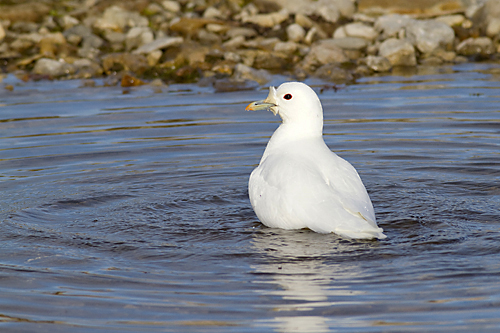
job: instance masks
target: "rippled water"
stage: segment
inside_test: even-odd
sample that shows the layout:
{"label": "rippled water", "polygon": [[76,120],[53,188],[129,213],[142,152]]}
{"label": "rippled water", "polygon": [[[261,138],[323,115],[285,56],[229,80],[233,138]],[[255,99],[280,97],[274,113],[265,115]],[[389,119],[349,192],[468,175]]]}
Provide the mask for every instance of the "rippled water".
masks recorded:
{"label": "rippled water", "polygon": [[111,331],[190,332],[423,332],[500,331],[500,93],[500,66],[492,64],[466,65],[421,69],[416,72],[368,78],[334,92],[317,81],[307,81],[316,86],[325,108],[325,139],[329,146],[357,168],[372,198],[379,223],[389,238],[382,241],[352,241],[308,231],[287,231],[263,227],[254,215],[247,197],[247,182],[279,120],[270,113],[245,113],[246,103],[266,97],[266,90],[222,93],[192,85],[173,85],[160,92],[148,86],[125,90],[113,87],[79,88],[79,81],[22,83],[9,75],[2,84],[14,84],[14,91],[0,91],[0,248],[0,330],[10,332],[107,332]]}

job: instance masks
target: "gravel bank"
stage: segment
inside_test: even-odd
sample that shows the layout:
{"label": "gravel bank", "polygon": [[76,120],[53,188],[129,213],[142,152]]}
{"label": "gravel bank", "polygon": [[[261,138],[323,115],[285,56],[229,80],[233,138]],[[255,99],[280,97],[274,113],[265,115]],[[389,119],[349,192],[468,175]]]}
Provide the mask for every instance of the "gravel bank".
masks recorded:
{"label": "gravel bank", "polygon": [[313,76],[337,83],[349,83],[359,77],[379,72],[389,72],[396,68],[498,59],[500,50],[500,0],[459,2],[455,1],[439,2],[425,10],[401,10],[374,6],[366,8],[351,0],[271,0],[249,1],[227,0],[139,0],[135,1],[88,0],[84,1],[50,1],[5,5],[0,5],[0,64],[3,73],[14,73],[24,80],[55,79],[89,79],[106,76],[106,84],[128,86],[150,83],[161,84],[188,82],[213,85],[220,90],[250,89],[267,82],[273,73],[283,73],[300,80]]}

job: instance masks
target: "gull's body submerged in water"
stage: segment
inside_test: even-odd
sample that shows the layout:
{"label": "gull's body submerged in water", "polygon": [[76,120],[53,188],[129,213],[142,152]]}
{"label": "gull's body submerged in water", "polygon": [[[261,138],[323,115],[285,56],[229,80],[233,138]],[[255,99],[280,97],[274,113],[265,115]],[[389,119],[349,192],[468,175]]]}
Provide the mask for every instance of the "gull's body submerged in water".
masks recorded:
{"label": "gull's body submerged in water", "polygon": [[323,112],[321,103],[315,92],[306,84],[295,82],[281,84],[277,89],[270,87],[270,93],[265,100],[252,103],[245,110],[270,110],[282,118],[282,123],[272,136],[268,143],[259,165],[251,174],[249,182],[249,195],[252,206],[260,221],[267,226],[286,229],[296,229],[307,228],[320,233],[333,233],[345,237],[361,239],[386,238],[382,229],[377,226],[373,206],[366,190],[358,174],[352,165],[332,152],[325,143],[322,136],[323,124]]}

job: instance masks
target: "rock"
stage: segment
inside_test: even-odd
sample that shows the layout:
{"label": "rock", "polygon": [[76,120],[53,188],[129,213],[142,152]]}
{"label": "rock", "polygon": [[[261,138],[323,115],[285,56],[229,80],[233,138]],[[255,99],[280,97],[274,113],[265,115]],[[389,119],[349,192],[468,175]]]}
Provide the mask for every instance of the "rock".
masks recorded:
{"label": "rock", "polygon": [[124,74],[122,77],[121,83],[121,87],[129,87],[138,86],[146,84],[145,82],[136,77],[132,76],[128,74]]}
{"label": "rock", "polygon": [[127,28],[138,27],[145,27],[149,25],[148,19],[142,16],[136,12],[132,12],[125,10],[120,7],[116,6],[112,6],[105,10],[103,16],[95,21],[94,26],[97,29],[104,30],[108,30],[123,31]]}
{"label": "rock", "polygon": [[225,17],[220,10],[215,8],[215,7],[210,6],[204,11],[203,16],[204,18],[215,19],[225,19]]}
{"label": "rock", "polygon": [[211,19],[197,18],[182,17],[182,18],[173,19],[170,25],[170,30],[187,36],[191,36],[196,35],[199,29],[203,28],[205,25],[217,22]]}
{"label": "rock", "polygon": [[66,40],[62,33],[59,32],[55,33],[50,33],[43,36],[39,43],[39,49],[40,47],[39,53],[44,57],[55,57],[56,54],[61,47],[66,44]]}
{"label": "rock", "polygon": [[331,23],[336,23],[341,16],[347,19],[351,19],[356,10],[355,2],[350,0],[274,0],[274,2],[279,4],[283,8],[287,9],[290,13],[298,15],[298,14],[306,16],[315,15],[319,16]]}
{"label": "rock", "polygon": [[127,52],[133,49],[149,43],[153,42],[154,38],[153,33],[149,27],[133,27],[127,32],[125,41]]}
{"label": "rock", "polygon": [[488,23],[486,29],[486,35],[491,38],[494,38],[500,34],[500,17],[498,18],[491,18]]}
{"label": "rock", "polygon": [[231,78],[229,79],[222,79],[216,80],[213,84],[214,88],[217,93],[226,92],[230,92],[246,90],[253,90],[258,88],[258,83],[254,81],[250,80],[238,80]]}
{"label": "rock", "polygon": [[422,53],[431,53],[439,48],[447,49],[452,47],[455,36],[453,29],[445,23],[434,20],[414,20],[406,26],[406,35],[409,41]]}
{"label": "rock", "polygon": [[285,9],[283,9],[278,12],[271,13],[267,14],[257,14],[242,18],[242,22],[247,23],[251,23],[267,28],[271,28],[285,21],[289,16],[289,12]]}
{"label": "rock", "polygon": [[0,44],[3,41],[6,35],[5,31],[2,25],[0,23]]}
{"label": "rock", "polygon": [[34,74],[51,76],[52,77],[59,77],[65,75],[74,73],[74,68],[70,65],[64,61],[59,61],[51,59],[45,58],[40,58],[36,63],[33,69]]}
{"label": "rock", "polygon": [[352,74],[347,70],[338,66],[338,64],[333,63],[331,64],[326,64],[320,67],[315,71],[314,76],[324,80],[341,83],[353,81],[354,78]]}
{"label": "rock", "polygon": [[347,50],[360,50],[365,48],[369,45],[366,39],[357,37],[344,37],[342,38],[334,38],[331,42],[331,44],[337,46],[342,49]]}
{"label": "rock", "polygon": [[371,41],[375,40],[378,36],[377,31],[372,27],[365,24],[358,22],[354,22],[356,23],[351,23],[344,26],[339,27],[335,32],[333,38],[352,37],[356,37],[363,38],[367,40]]}
{"label": "rock", "polygon": [[135,54],[147,54],[157,50],[160,50],[175,46],[181,45],[184,41],[185,40],[181,37],[163,37],[141,46],[132,53]]}
{"label": "rock", "polygon": [[240,36],[242,36],[246,38],[250,38],[256,36],[258,32],[251,28],[241,27],[230,28],[226,33],[226,37],[231,38],[229,39],[234,38]]}
{"label": "rock", "polygon": [[41,22],[45,16],[49,13],[51,8],[47,5],[43,3],[32,1],[34,2],[16,4],[10,5],[0,5],[0,20],[4,20],[12,22],[16,22],[20,21],[27,22]]}
{"label": "rock", "polygon": [[388,15],[384,15],[379,17],[376,21],[374,25],[375,30],[381,34],[382,41],[389,38],[397,37],[400,30],[405,29],[407,25],[415,20],[410,17],[405,15],[393,14]]}
{"label": "rock", "polygon": [[233,75],[236,80],[250,80],[258,82],[260,85],[264,85],[272,79],[271,75],[264,69],[255,69],[249,66],[242,64],[237,64],[234,69],[234,73]]}
{"label": "rock", "polygon": [[152,67],[153,67],[158,64],[159,61],[163,53],[161,50],[155,50],[147,54],[147,61],[149,66]]}
{"label": "rock", "polygon": [[300,25],[296,23],[289,25],[286,29],[287,37],[289,41],[296,42],[300,42],[305,39],[304,38],[306,33],[304,29],[301,25]]}
{"label": "rock", "polygon": [[457,45],[456,50],[458,54],[466,56],[488,56],[496,52],[496,50],[493,43],[491,39],[487,37],[483,37],[473,38],[472,37],[463,41]]}
{"label": "rock", "polygon": [[283,42],[279,41],[281,42],[276,43],[274,47],[274,51],[279,52],[286,53],[284,54],[290,55],[294,53],[298,48],[298,45],[294,42],[288,41],[290,42]]}
{"label": "rock", "polygon": [[227,49],[236,49],[242,46],[245,42],[245,37],[241,35],[234,37],[222,44],[223,47]]}
{"label": "rock", "polygon": [[197,34],[197,37],[201,44],[206,45],[218,45],[222,43],[222,37],[217,34],[208,31],[204,29],[200,29]]}
{"label": "rock", "polygon": [[317,2],[317,7],[315,11],[315,14],[319,15],[321,17],[326,21],[331,23],[335,23],[339,20],[340,16],[340,11],[336,4],[329,1],[321,1],[321,0]]}
{"label": "rock", "polygon": [[148,67],[147,59],[144,55],[140,54],[120,53],[112,53],[102,57],[102,64],[103,70],[107,73],[115,72],[119,72],[123,70],[128,71],[135,73],[139,75],[143,73]]}
{"label": "rock", "polygon": [[456,15],[446,15],[438,17],[435,18],[436,21],[444,23],[451,27],[455,26],[459,26],[465,21],[465,17],[463,15],[459,14],[454,14]]}
{"label": "rock", "polygon": [[365,58],[364,63],[365,63],[367,67],[376,72],[385,72],[389,71],[392,67],[391,63],[387,58],[380,56],[376,56],[370,55]]}
{"label": "rock", "polygon": [[317,42],[312,46],[310,51],[302,61],[301,65],[306,71],[310,71],[316,68],[325,64],[332,63],[341,63],[349,61],[349,59],[341,48],[335,45],[334,39],[329,39],[323,40]]}
{"label": "rock", "polygon": [[416,66],[416,59],[415,50],[413,46],[409,41],[390,38],[381,43],[379,49],[379,55],[384,57],[388,59],[393,66]]}
{"label": "rock", "polygon": [[72,28],[72,27],[77,25],[81,22],[77,19],[69,15],[63,15],[59,21],[59,25],[65,30]]}
{"label": "rock", "polygon": [[181,5],[176,1],[162,1],[161,4],[165,10],[175,13],[180,12],[181,8]]}
{"label": "rock", "polygon": [[88,59],[76,59],[72,64],[74,68],[76,73],[76,77],[81,79],[86,78],[91,78],[102,74],[103,71],[101,67],[96,63]]}
{"label": "rock", "polygon": [[253,66],[258,69],[279,70],[283,70],[288,68],[291,64],[287,56],[281,53],[275,52],[262,51],[258,51],[255,58]]}

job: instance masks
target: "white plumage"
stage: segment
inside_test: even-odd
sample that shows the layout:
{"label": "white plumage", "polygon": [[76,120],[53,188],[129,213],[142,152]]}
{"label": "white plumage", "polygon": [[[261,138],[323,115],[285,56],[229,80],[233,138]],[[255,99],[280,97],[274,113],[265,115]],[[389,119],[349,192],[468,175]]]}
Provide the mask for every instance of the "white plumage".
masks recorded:
{"label": "white plumage", "polygon": [[296,229],[307,228],[320,233],[334,233],[344,237],[366,239],[377,238],[381,239],[386,238],[382,229],[377,226],[372,203],[358,174],[352,165],[332,152],[325,143],[322,136],[323,124],[323,112],[320,100],[312,89],[304,83],[291,82],[280,85],[277,89],[270,87],[270,93],[265,100],[252,103],[245,110],[259,110],[268,109],[282,118],[282,123],[270,139],[258,167],[252,172],[249,182],[249,195],[252,206],[260,221],[267,226],[286,229]]}

